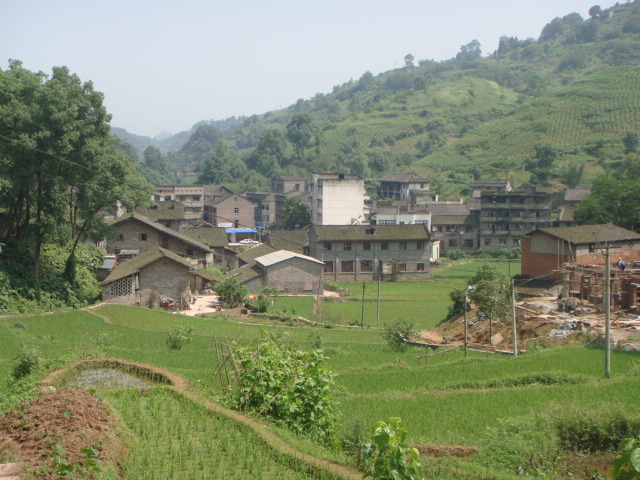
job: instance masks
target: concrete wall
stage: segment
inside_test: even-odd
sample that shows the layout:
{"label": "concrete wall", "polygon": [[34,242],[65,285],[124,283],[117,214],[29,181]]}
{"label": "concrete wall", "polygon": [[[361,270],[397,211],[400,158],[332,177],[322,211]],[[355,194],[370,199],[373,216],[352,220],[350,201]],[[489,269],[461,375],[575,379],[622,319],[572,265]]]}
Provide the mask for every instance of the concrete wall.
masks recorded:
{"label": "concrete wall", "polygon": [[366,193],[363,180],[357,179],[317,179],[313,185],[312,194],[312,223],[320,225],[349,225],[354,218],[361,224],[364,220],[364,202]]}

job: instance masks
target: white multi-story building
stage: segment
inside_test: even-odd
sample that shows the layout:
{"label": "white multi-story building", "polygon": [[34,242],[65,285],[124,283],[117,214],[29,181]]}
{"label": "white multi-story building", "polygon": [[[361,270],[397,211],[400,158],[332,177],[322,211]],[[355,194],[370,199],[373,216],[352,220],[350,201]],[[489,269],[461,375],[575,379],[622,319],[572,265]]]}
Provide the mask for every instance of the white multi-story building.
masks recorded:
{"label": "white multi-story building", "polygon": [[367,209],[365,202],[368,198],[364,185],[364,181],[353,175],[327,173],[323,174],[311,174],[311,201],[312,223],[316,225],[338,225],[361,224],[366,223],[365,216]]}

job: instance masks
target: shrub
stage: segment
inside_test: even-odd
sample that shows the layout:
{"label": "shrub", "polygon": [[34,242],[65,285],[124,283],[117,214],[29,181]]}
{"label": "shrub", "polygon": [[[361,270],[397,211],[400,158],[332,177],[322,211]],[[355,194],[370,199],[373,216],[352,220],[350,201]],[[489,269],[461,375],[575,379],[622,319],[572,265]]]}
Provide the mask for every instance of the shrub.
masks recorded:
{"label": "shrub", "polygon": [[622,441],[618,447],[614,463],[613,472],[613,478],[621,480],[635,480],[640,478],[640,436],[635,438],[627,438]]}
{"label": "shrub", "polygon": [[369,443],[365,444],[362,450],[362,459],[364,463],[366,474],[364,478],[371,477],[377,480],[420,480],[424,478],[422,474],[418,451],[414,448],[409,448],[405,441],[408,431],[400,425],[402,421],[399,417],[392,417],[387,422],[378,421],[373,427]]}
{"label": "shrub", "polygon": [[41,358],[39,352],[36,348],[31,348],[20,345],[17,357],[14,360],[14,366],[11,374],[13,379],[17,380],[30,374],[37,370],[41,363]]}
{"label": "shrub", "polygon": [[235,349],[234,354],[237,363],[240,367],[240,379],[226,395],[225,403],[232,408],[243,411],[249,411],[270,419],[291,429],[296,433],[310,436],[325,444],[333,444],[336,416],[335,403],[332,397],[333,380],[334,374],[324,365],[327,359],[320,350],[304,351],[296,348],[288,342],[271,339],[260,339],[256,346]]}
{"label": "shrub", "polygon": [[383,339],[390,346],[393,351],[402,352],[406,350],[408,345],[404,342],[411,337],[416,335],[417,333],[414,329],[414,320],[408,319],[396,319],[392,324],[384,326],[381,335]]}
{"label": "shrub", "polygon": [[168,346],[172,349],[176,350],[180,350],[185,344],[189,344],[191,342],[191,338],[193,327],[181,326],[173,329],[168,332],[168,336],[166,342]]}
{"label": "shrub", "polygon": [[231,277],[216,285],[215,290],[217,292],[220,301],[231,305],[243,303],[248,295],[248,290],[247,286],[234,277]]}

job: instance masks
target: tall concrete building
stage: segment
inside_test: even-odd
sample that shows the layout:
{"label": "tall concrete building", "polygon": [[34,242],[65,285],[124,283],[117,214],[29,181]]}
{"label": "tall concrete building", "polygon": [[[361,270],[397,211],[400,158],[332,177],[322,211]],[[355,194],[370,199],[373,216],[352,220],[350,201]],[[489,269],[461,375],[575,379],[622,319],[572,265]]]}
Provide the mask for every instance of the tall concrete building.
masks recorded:
{"label": "tall concrete building", "polygon": [[311,220],[314,225],[345,225],[366,223],[366,211],[365,200],[368,199],[364,185],[364,181],[353,175],[330,173],[311,175]]}

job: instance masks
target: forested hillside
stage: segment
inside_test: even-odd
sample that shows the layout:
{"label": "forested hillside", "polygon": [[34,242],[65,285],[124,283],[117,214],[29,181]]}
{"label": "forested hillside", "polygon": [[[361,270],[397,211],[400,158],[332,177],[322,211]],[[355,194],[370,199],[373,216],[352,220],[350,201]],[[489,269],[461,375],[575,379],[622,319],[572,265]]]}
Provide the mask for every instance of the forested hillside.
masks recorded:
{"label": "forested hillside", "polygon": [[[588,20],[575,13],[549,21],[538,39],[500,38],[498,51],[482,57],[482,47],[476,40],[462,46],[455,58],[441,62],[415,59],[407,53],[404,67],[375,76],[369,72],[308,100],[300,99],[286,110],[226,121],[224,130],[210,121],[194,127],[192,136],[179,148],[161,156],[166,179],[179,179],[184,168],[196,168],[194,181],[230,184],[239,190],[267,188],[269,178],[280,173],[307,175],[314,171],[339,171],[373,179],[389,172],[415,172],[433,179],[436,187],[444,194],[462,194],[472,178],[510,177],[516,185],[527,182],[576,184],[587,183],[598,173],[621,165],[625,153],[630,153],[623,139],[640,131],[638,76],[640,61],[640,4],[634,2],[604,10],[592,6]],[[153,170],[146,151],[142,163]],[[554,160],[549,164],[545,158],[544,151]]]}

